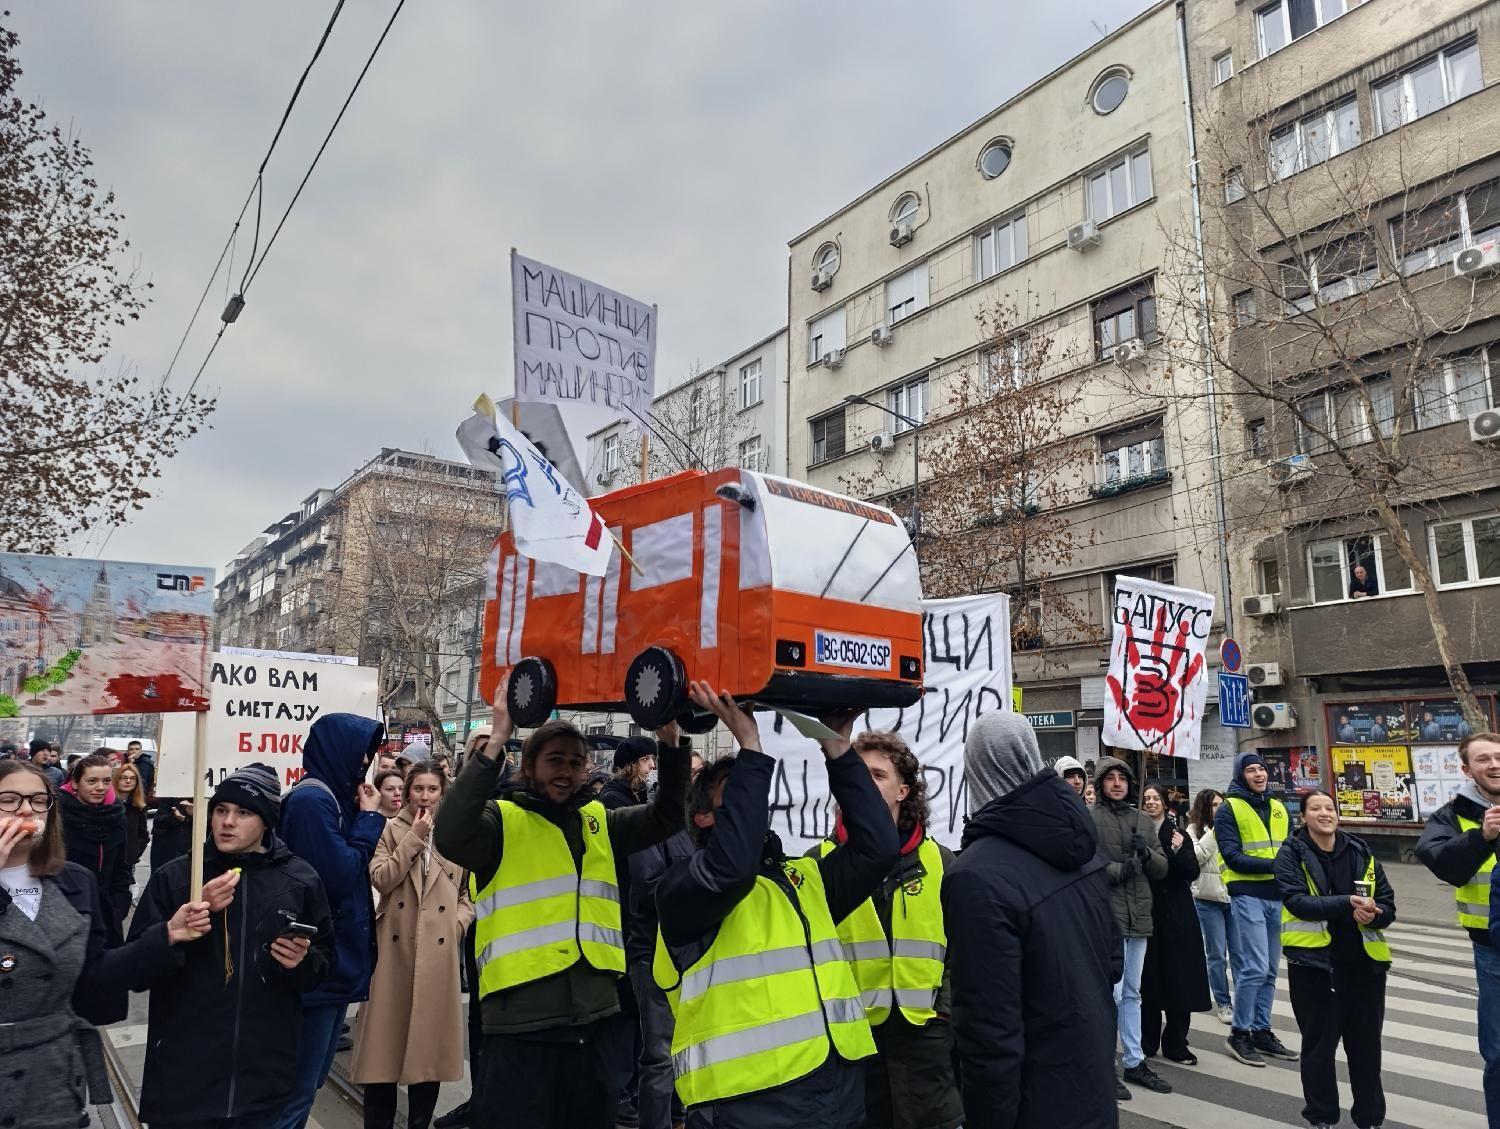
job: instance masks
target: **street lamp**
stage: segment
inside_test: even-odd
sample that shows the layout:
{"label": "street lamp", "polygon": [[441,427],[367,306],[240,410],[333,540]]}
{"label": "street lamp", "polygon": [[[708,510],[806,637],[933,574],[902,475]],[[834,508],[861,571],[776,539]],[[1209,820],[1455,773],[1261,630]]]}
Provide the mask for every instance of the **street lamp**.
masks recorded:
{"label": "street lamp", "polygon": [[919,434],[920,422],[887,406],[870,400],[862,396],[852,394],[844,396],[843,404],[858,404],[877,409],[884,412],[904,424],[910,429],[913,440],[913,493],[911,507],[910,528],[915,558],[920,561],[921,512],[919,502],[920,467],[919,460]]}

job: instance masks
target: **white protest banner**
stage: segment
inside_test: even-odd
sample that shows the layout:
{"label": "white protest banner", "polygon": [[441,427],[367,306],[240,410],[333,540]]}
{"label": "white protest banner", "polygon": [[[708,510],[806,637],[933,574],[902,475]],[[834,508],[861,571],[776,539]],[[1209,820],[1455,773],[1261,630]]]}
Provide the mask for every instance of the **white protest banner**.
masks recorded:
{"label": "white protest banner", "polygon": [[1208,684],[1205,647],[1212,629],[1215,602],[1213,595],[1119,574],[1115,582],[1112,606],[1113,635],[1106,686],[1103,742],[1120,749],[1151,751],[1161,755],[1198,760]]}
{"label": "white protest banner", "polygon": [[514,367],[517,400],[610,408],[618,415],[644,419],[654,396],[654,367],[658,324],[656,307],[512,252]]}
{"label": "white protest banner", "polygon": [[[925,695],[906,710],[873,709],[855,721],[854,733],[867,729],[898,730],[924,767],[930,808],[930,834],[944,844],[957,849],[967,811],[963,745],[973,721],[983,713],[1011,708],[1010,609],[1007,595],[990,594],[923,602]],[[835,811],[821,748],[772,712],[758,715],[765,752],[779,759],[770,797],[771,825],[788,854],[800,854],[831,833]]]}
{"label": "white protest banner", "polygon": [[[231,772],[255,761],[273,766],[286,787],[296,782],[302,774],[302,744],[312,723],[325,714],[343,712],[379,718],[377,669],[332,663],[282,659],[272,653],[216,652],[211,655],[209,690],[210,705],[204,783],[210,791]],[[193,724],[190,716],[163,715],[155,792],[162,797],[192,796]]]}

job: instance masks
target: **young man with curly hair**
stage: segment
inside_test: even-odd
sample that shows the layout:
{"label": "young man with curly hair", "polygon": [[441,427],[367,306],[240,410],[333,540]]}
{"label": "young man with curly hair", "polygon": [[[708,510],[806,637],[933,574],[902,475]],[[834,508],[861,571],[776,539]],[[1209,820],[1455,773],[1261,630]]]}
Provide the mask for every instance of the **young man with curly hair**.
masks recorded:
{"label": "young man with curly hair", "polygon": [[[898,732],[865,731],[852,742],[896,825],[902,853],[879,886],[852,914],[837,923],[838,933],[852,965],[875,1040],[878,1054],[865,1060],[867,1129],[954,1129],[965,1120],[955,1079],[941,885],[945,870],[955,857],[927,834],[929,815],[926,782],[921,765]],[[840,815],[831,836],[810,853],[821,856],[837,850],[848,837]]]}

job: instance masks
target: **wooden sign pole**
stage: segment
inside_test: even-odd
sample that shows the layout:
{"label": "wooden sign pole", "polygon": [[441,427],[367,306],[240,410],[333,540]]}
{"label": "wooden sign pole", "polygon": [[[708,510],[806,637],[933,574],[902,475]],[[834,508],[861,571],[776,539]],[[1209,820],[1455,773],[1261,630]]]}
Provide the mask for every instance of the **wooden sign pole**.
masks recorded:
{"label": "wooden sign pole", "polygon": [[193,763],[192,832],[190,862],[190,887],[189,902],[202,901],[204,852],[208,823],[206,784],[206,754],[208,719],[208,711],[195,714],[195,729]]}

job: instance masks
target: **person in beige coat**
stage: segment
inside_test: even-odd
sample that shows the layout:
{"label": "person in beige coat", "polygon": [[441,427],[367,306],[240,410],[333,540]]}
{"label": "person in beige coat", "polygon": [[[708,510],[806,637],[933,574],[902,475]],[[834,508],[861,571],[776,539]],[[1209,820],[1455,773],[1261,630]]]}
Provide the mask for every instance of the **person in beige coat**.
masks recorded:
{"label": "person in beige coat", "polygon": [[428,1129],[442,1081],[457,1081],[463,1077],[464,1053],[459,971],[463,935],[474,916],[463,869],[438,854],[431,841],[432,818],[448,784],[446,776],[429,765],[417,765],[406,777],[402,810],[388,822],[371,861],[370,880],[382,899],[376,923],[378,958],[367,1003],[360,1009],[351,1078],[364,1086],[364,1123],[367,1129],[391,1129],[395,1122],[397,1084],[408,1086],[408,1127]]}
{"label": "person in beige coat", "polygon": [[1223,802],[1223,796],[1212,788],[1199,791],[1192,808],[1187,833],[1193,839],[1200,877],[1192,884],[1192,892],[1203,938],[1207,968],[1216,1017],[1227,1026],[1232,1020],[1231,999],[1227,975],[1228,964],[1227,943],[1229,915],[1229,896],[1220,872],[1221,862],[1214,833],[1214,815]]}

